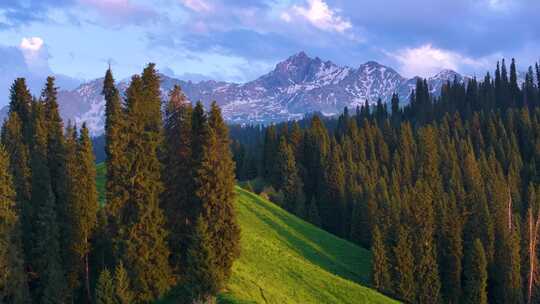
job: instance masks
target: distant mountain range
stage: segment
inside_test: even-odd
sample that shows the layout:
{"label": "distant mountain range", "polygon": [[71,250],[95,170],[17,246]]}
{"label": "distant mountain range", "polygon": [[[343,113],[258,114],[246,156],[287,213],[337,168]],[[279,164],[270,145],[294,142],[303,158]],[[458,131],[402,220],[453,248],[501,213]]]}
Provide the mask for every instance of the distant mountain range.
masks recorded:
{"label": "distant mountain range", "polygon": [[[161,75],[162,98],[166,101],[167,93],[177,83],[191,101],[201,100],[206,107],[214,100],[221,106],[225,119],[231,123],[263,124],[301,118],[307,113],[318,112],[328,115],[340,113],[345,106],[352,108],[364,103],[366,99],[371,103],[375,103],[379,97],[385,102],[389,101],[393,93],[398,93],[402,103],[408,103],[408,97],[416,82],[416,78],[407,79],[391,68],[372,61],[362,64],[357,68],[336,65],[330,61],[324,61],[317,57],[312,59],[305,52],[300,52],[277,64],[274,70],[252,81],[243,84],[209,80],[197,82],[185,81]],[[105,102],[101,94],[103,78],[82,84],[74,90],[63,90],[59,92],[59,101],[61,114],[65,121],[70,120],[80,124],[85,121],[94,136],[103,133]],[[465,77],[451,70],[443,70],[427,80],[433,94],[440,94],[441,87],[448,80],[465,81]],[[119,90],[123,93],[129,84],[129,80],[118,82]],[[0,109],[0,118],[3,122],[7,112],[7,107]]]}

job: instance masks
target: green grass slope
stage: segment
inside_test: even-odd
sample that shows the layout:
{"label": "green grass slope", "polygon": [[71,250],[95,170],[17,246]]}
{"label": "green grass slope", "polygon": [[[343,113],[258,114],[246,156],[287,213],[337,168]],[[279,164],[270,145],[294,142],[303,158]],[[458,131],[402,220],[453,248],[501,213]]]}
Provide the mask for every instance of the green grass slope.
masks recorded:
{"label": "green grass slope", "polygon": [[398,303],[361,284],[367,285],[369,281],[371,264],[369,251],[332,235],[294,216],[272,203],[254,194],[237,187],[237,212],[242,231],[242,251],[240,259],[234,264],[233,275],[228,286],[228,293],[238,300],[260,303]]}
{"label": "green grass slope", "polygon": [[[241,238],[242,250],[240,258],[234,263],[233,272],[226,291],[219,297],[221,303],[280,303],[397,303],[397,302],[365,286],[369,284],[371,264],[371,256],[369,251],[330,234],[300,219],[257,195],[237,187],[236,211],[241,228]],[[100,194],[100,203],[104,202],[105,167],[101,164],[97,166],[97,183]]]}

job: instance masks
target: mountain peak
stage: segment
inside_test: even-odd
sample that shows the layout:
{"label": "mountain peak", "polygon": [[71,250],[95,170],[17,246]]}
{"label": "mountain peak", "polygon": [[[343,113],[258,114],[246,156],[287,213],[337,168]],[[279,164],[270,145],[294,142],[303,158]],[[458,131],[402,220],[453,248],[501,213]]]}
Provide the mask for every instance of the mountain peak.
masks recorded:
{"label": "mountain peak", "polygon": [[288,60],[303,59],[312,59],[303,51],[301,51],[297,53],[292,55],[293,56],[290,56]]}

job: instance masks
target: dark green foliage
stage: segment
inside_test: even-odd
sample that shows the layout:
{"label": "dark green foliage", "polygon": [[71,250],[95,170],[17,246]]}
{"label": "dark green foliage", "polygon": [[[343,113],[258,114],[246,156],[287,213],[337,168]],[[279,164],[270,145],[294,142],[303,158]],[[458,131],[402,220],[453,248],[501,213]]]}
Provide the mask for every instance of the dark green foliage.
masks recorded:
{"label": "dark green foliage", "polygon": [[90,267],[89,263],[90,243],[97,223],[98,201],[96,186],[95,181],[96,173],[92,146],[88,130],[83,123],[79,138],[75,138],[76,133],[72,135],[74,138],[70,139],[69,131],[66,146],[68,152],[67,159],[68,176],[67,183],[69,191],[66,211],[67,233],[68,238],[65,242],[68,244],[67,253],[67,257],[69,268],[67,279],[71,289],[75,290],[81,286],[84,286],[84,293],[87,299],[91,300],[90,281]]}
{"label": "dark green foliage", "polygon": [[0,303],[12,303],[17,304],[30,303],[30,296],[27,284],[26,274],[24,270],[24,258],[22,250],[22,239],[19,212],[15,200],[16,197],[9,168],[9,159],[4,147],[0,144]]}
{"label": "dark green foliage", "polygon": [[108,269],[104,269],[99,276],[95,292],[95,300],[96,304],[116,304],[114,282],[110,272]]}
{"label": "dark green foliage", "polygon": [[284,207],[291,212],[301,208],[304,203],[303,185],[298,172],[293,151],[287,142],[286,138],[282,136],[279,144],[276,161],[275,165],[279,173],[279,181],[278,188],[283,192],[284,198]]}
{"label": "dark green foliage", "polygon": [[409,233],[407,227],[400,227],[396,246],[394,248],[393,253],[395,257],[395,267],[394,271],[395,275],[394,288],[394,293],[398,298],[408,302],[413,302],[415,298],[415,287],[416,281],[414,275],[414,257],[412,251],[412,241]]}
{"label": "dark green foliage", "polygon": [[[9,156],[10,163],[7,169],[13,175],[13,184],[16,195],[15,202],[17,207],[20,211],[20,222],[23,235],[27,236],[31,234],[31,229],[32,223],[30,222],[32,213],[32,207],[30,204],[30,183],[31,179],[30,164],[30,158],[28,145],[26,145],[23,133],[23,124],[17,113],[13,111],[5,123],[2,128],[1,141],[4,146]],[[23,243],[24,255],[28,256],[31,246],[29,238],[25,238]]]}
{"label": "dark green foliage", "polygon": [[188,243],[189,233],[189,223],[192,219],[194,187],[191,172],[193,163],[191,151],[192,133],[192,108],[179,86],[175,86],[169,95],[169,101],[166,112],[164,133],[165,139],[163,158],[163,181],[165,189],[162,195],[162,207],[165,211],[169,233],[169,246],[171,250],[171,265],[177,274],[182,273],[185,261],[185,254]]}
{"label": "dark green foliage", "polygon": [[169,265],[169,249],[166,241],[165,218],[159,204],[159,200],[163,187],[161,180],[161,166],[158,156],[158,150],[162,142],[161,122],[159,92],[159,78],[151,63],[144,71],[142,77],[134,76],[127,93],[127,114],[126,135],[128,139],[125,154],[126,162],[122,164],[130,169],[122,178],[127,185],[126,190],[126,198],[115,215],[119,230],[114,241],[117,258],[129,267],[128,272],[134,293],[134,302],[146,302],[154,300],[164,295],[173,283],[172,276],[172,271]]}
{"label": "dark green foliage", "polygon": [[116,265],[114,273],[114,291],[116,302],[114,303],[121,304],[129,304],[133,302],[133,293],[129,284],[129,280],[128,273],[121,262]]}
{"label": "dark green foliage", "polygon": [[188,293],[193,302],[198,302],[205,303],[211,299],[222,287],[224,278],[222,272],[216,267],[219,262],[212,247],[212,236],[206,221],[201,215],[196,221],[196,226],[192,234],[191,242],[187,254],[187,268],[186,273]]}
{"label": "dark green foliage", "polygon": [[482,243],[479,239],[475,239],[474,245],[471,258],[472,262],[470,266],[471,268],[465,270],[468,276],[464,284],[464,294],[463,303],[486,304],[487,303],[487,261]]}
{"label": "dark green foliage", "polygon": [[44,303],[63,303],[67,297],[67,285],[64,278],[64,271],[61,263],[60,238],[59,226],[57,218],[57,210],[56,200],[51,188],[51,177],[48,165],[47,152],[47,126],[43,106],[37,103],[33,109],[33,137],[31,161],[32,178],[31,185],[32,193],[31,204],[33,211],[30,222],[33,223],[31,229],[32,233],[29,237],[32,241],[30,264],[31,270],[35,275],[36,280],[31,284],[36,286],[33,296],[34,300]]}
{"label": "dark green foliage", "polygon": [[435,221],[433,207],[433,194],[427,185],[420,180],[412,191],[411,212],[411,220],[413,229],[413,253],[415,257],[415,277],[417,281],[416,298],[416,303],[438,303],[440,299],[440,282],[437,263],[436,252],[436,245],[434,241],[434,237]]}
{"label": "dark green foliage", "polygon": [[32,132],[31,127],[32,113],[31,115],[32,101],[32,97],[27,86],[24,78],[17,78],[14,82],[10,89],[10,97],[9,110],[10,114],[16,113],[20,120],[22,124],[22,128],[21,132],[24,139],[23,143],[27,145],[31,142]]}
{"label": "dark green foliage", "polygon": [[309,205],[308,216],[308,221],[312,223],[312,224],[316,226],[321,227],[321,222],[318,205],[316,201],[314,200],[313,199]]}
{"label": "dark green foliage", "polygon": [[[106,187],[106,195],[107,207],[114,216],[126,199],[126,193],[123,176],[125,165],[125,147],[127,140],[125,132],[126,124],[126,120],[120,99],[119,93],[115,86],[114,79],[112,75],[112,71],[108,69],[105,76],[102,93],[105,98],[105,147],[107,172]],[[114,225],[110,228],[116,230]]]}
{"label": "dark green foliage", "polygon": [[385,248],[385,241],[378,227],[376,226],[373,231],[372,251],[373,257],[373,276],[372,280],[375,288],[382,292],[390,292],[392,287],[390,267],[388,259],[386,255],[388,251]]}
{"label": "dark green foliage", "polygon": [[345,172],[341,157],[340,158],[341,148],[337,143],[333,142],[332,143],[331,149],[328,160],[327,158],[324,179],[324,189],[326,190],[321,199],[321,215],[323,226],[326,229],[340,236],[344,235],[344,223],[345,187]]}
{"label": "dark green foliage", "polygon": [[195,178],[196,189],[195,194],[200,206],[200,216],[202,220],[212,224],[207,227],[210,236],[209,245],[215,258],[215,270],[219,275],[215,278],[219,281],[212,283],[221,288],[230,276],[233,262],[239,256],[240,250],[239,244],[240,238],[240,232],[233,204],[234,196],[234,165],[229,146],[228,131],[217,105],[213,103],[209,113],[208,122],[209,126],[208,139],[204,147],[199,169]]}

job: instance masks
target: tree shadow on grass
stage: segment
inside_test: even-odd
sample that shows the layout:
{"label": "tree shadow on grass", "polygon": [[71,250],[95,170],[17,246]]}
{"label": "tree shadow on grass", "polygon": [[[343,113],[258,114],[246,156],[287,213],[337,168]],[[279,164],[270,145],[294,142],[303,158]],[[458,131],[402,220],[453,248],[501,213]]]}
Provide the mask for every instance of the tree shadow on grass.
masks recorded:
{"label": "tree shadow on grass", "polygon": [[[351,281],[359,283],[363,285],[369,285],[369,252],[362,249],[354,249],[351,244],[305,222],[300,219],[290,215],[279,207],[266,204],[258,204],[252,207],[252,203],[245,203],[244,206],[251,212],[264,222],[267,226],[272,228],[288,245],[292,249],[312,263],[331,273]],[[353,266],[359,267],[356,269],[350,269],[352,266],[345,263],[339,258],[346,252],[352,250],[358,251],[358,258]],[[244,190],[237,190],[241,193],[250,197],[254,201],[262,199],[258,196]],[[279,219],[282,223],[276,223],[267,213]],[[361,271],[362,269],[368,271],[364,276]]]}

